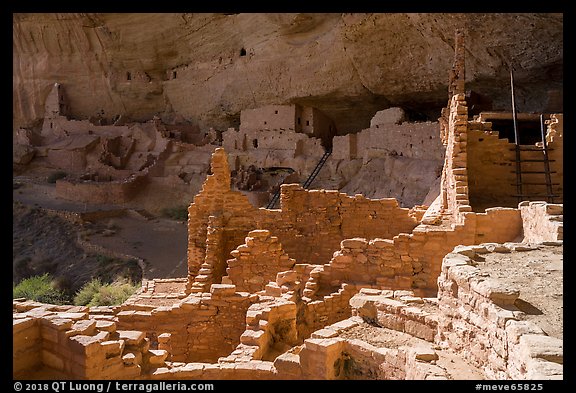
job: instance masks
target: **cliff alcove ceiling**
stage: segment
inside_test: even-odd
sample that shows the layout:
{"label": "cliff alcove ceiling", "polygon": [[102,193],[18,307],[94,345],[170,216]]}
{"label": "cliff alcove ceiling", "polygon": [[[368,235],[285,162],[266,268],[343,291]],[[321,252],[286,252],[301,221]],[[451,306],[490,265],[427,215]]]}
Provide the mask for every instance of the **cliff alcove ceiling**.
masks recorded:
{"label": "cliff alcove ceiling", "polygon": [[323,111],[335,121],[340,135],[367,127],[375,111],[392,106],[401,106],[418,118],[438,119],[440,108],[446,104],[448,75],[453,57],[455,28],[464,28],[467,34],[466,47],[467,87],[491,98],[496,109],[510,109],[508,64],[514,66],[519,110],[525,112],[546,110],[552,94],[560,95],[563,79],[563,15],[544,13],[485,13],[479,14],[409,13],[350,14],[246,13],[233,14],[131,13],[61,14],[49,13],[13,15],[13,129],[32,125],[43,117],[43,103],[54,82],[62,83],[69,98],[71,116],[82,120],[101,112],[109,120],[121,114],[137,121],[149,120],[155,115],[167,116],[180,115],[184,121],[203,127],[225,128],[238,125],[240,110],[272,104],[297,104],[314,106]]}

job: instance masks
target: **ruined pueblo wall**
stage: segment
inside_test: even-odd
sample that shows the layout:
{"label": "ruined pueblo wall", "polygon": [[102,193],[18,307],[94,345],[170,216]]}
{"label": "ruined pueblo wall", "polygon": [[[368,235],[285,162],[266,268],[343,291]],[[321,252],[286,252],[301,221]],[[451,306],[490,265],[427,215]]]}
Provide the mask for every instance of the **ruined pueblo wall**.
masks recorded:
{"label": "ruined pueblo wall", "polygon": [[295,265],[296,261],[288,256],[284,251],[276,236],[271,236],[269,230],[256,230],[248,233],[248,235],[245,239],[245,244],[239,246],[230,253],[233,257],[227,261],[228,267],[226,271],[229,279],[236,287],[240,291],[246,291],[252,293],[262,290],[264,286],[271,281],[275,281],[277,273],[291,269]]}
{"label": "ruined pueblo wall", "polygon": [[232,128],[222,134],[223,140],[222,145],[230,155],[231,169],[238,169],[252,165],[262,168],[277,167],[285,167],[292,168],[304,176],[308,176],[324,153],[321,140],[295,131],[291,129],[278,129],[266,130],[262,129],[242,130],[238,131]]}
{"label": "ruined pueblo wall", "polygon": [[259,108],[242,110],[240,116],[240,131],[245,131],[263,129],[283,129],[288,130],[301,131],[301,128],[296,128],[297,124],[297,110],[296,105],[270,105]]}
{"label": "ruined pueblo wall", "polygon": [[523,242],[530,243],[538,243],[546,241],[554,241],[563,240],[563,204],[550,204],[543,202],[529,202],[525,201],[520,203],[519,207],[521,214],[524,229],[523,234],[524,235]]}
{"label": "ruined pueblo wall", "polygon": [[[116,323],[102,315],[89,315],[87,307],[45,305],[32,302],[26,302],[22,304],[14,303],[15,311],[19,311],[19,318],[14,320],[13,333],[16,340],[13,354],[15,378],[27,378],[26,372],[41,366],[48,367],[62,379],[136,379],[144,372],[153,367],[163,366],[168,353],[165,351],[151,350],[149,341],[142,332],[116,330]],[[30,358],[33,353],[35,359]]]}
{"label": "ruined pueblo wall", "polygon": [[82,202],[100,204],[121,204],[130,200],[143,188],[147,181],[148,172],[145,171],[139,174],[133,175],[123,180],[104,182],[60,179],[56,181],[56,193],[60,198]]}
{"label": "ruined pueblo wall", "polygon": [[441,185],[442,205],[445,211],[450,212],[452,216],[452,221],[460,224],[463,220],[463,213],[472,211],[469,201],[469,197],[467,159],[467,139],[468,109],[466,105],[465,96],[462,92],[452,96],[448,110],[446,132],[444,136],[446,143],[446,150],[444,168],[442,176]]}
{"label": "ruined pueblo wall", "polygon": [[[221,250],[220,254],[213,253],[210,257],[219,259],[218,263],[210,260],[210,268],[221,268],[233,249],[243,243],[249,231],[255,229],[268,229],[272,235],[277,237],[288,255],[300,263],[322,264],[329,260],[344,238],[361,237],[371,238],[378,237],[389,238],[401,232],[408,233],[417,225],[417,221],[409,214],[409,209],[399,207],[396,199],[371,200],[359,195],[351,197],[336,191],[307,191],[297,184],[282,185],[281,210],[255,209],[243,194],[230,190],[230,175],[226,155],[223,149],[217,149],[213,156],[212,165],[212,172],[189,208],[188,227],[189,231],[188,252],[189,276],[192,282],[198,274],[206,259],[208,249]],[[215,221],[214,231],[209,232],[209,216],[220,216]],[[206,241],[209,236],[214,243],[208,247]]]}
{"label": "ruined pueblo wall", "polygon": [[27,318],[13,320],[13,330],[12,334],[13,350],[13,374],[16,379],[28,370],[35,369],[39,367],[42,363],[42,339],[40,333],[40,323],[37,319]]}
{"label": "ruined pueblo wall", "polygon": [[[485,246],[479,245],[458,250],[445,256],[442,266],[442,272],[438,279],[438,297],[441,314],[438,323],[438,343],[465,354],[472,363],[484,368],[484,372],[489,379],[561,379],[563,374],[563,345],[561,339],[549,336],[539,327],[532,322],[521,320],[521,314],[517,314],[513,305],[520,294],[520,289],[512,287],[499,279],[487,277],[472,259],[477,254],[484,254],[490,251]],[[501,247],[506,253],[512,250]]]}
{"label": "ruined pueblo wall", "polygon": [[341,159],[346,160],[362,158],[365,163],[372,158],[381,158],[391,155],[424,160],[438,160],[443,157],[444,151],[439,135],[439,124],[434,122],[424,122],[420,123],[382,124],[363,130],[355,134],[334,137],[333,159]]}
{"label": "ruined pueblo wall", "polygon": [[[469,146],[467,163],[471,203],[475,211],[492,206],[516,206],[519,200],[512,195],[517,194],[516,188],[515,145],[507,140],[498,138],[498,132],[471,129],[468,133],[468,142]],[[563,193],[562,184],[563,179],[562,158],[562,137],[554,139],[548,143],[550,162],[551,178],[553,184],[553,193],[560,196],[555,200],[561,202]],[[528,183],[545,183],[545,177],[543,173],[522,173],[523,192],[530,194],[546,194],[546,185],[532,185]],[[521,165],[522,171],[544,171],[544,162],[537,162],[523,161]],[[542,159],[544,154],[540,151],[524,151],[520,153],[521,160]],[[470,122],[470,127],[476,127],[475,122]]]}
{"label": "ruined pueblo wall", "polygon": [[317,138],[321,139],[323,146],[327,147],[331,146],[331,142],[333,137],[337,131],[334,122],[319,109],[311,107],[303,107],[297,106],[296,115],[296,130]]}
{"label": "ruined pueblo wall", "polygon": [[409,215],[409,209],[400,207],[394,198],[371,200],[360,195],[352,197],[336,191],[312,190],[308,191],[295,184],[283,185],[280,201],[282,210],[263,210],[258,222],[259,227],[269,229],[273,235],[278,236],[285,251],[300,263],[324,264],[331,258],[334,251],[338,249],[341,241],[346,238],[357,237],[373,238],[378,237],[388,238],[403,232],[408,234],[417,224],[416,220]]}
{"label": "ruined pueblo wall", "polygon": [[493,208],[484,213],[478,214],[470,212],[465,214],[464,223],[456,225],[451,229],[425,225],[419,225],[410,233],[401,233],[390,238],[375,238],[371,240],[360,238],[343,240],[340,244],[340,249],[335,252],[329,263],[317,268],[321,271],[308,280],[316,284],[306,286],[314,291],[304,292],[308,297],[319,291],[336,286],[343,282],[374,286],[378,288],[401,289],[414,290],[418,295],[432,296],[436,295],[437,285],[436,280],[440,273],[443,257],[457,245],[469,245],[484,242],[501,242],[514,241],[522,235],[522,221],[519,210],[508,208]]}
{"label": "ruined pueblo wall", "polygon": [[552,183],[559,183],[553,186],[554,193],[560,196],[553,199],[553,203],[563,203],[563,174],[564,170],[563,163],[563,155],[564,151],[563,146],[563,114],[551,114],[551,118],[548,122],[546,139],[549,149],[550,169],[553,173],[551,174],[552,178]]}
{"label": "ruined pueblo wall", "polygon": [[193,294],[169,307],[158,307],[148,311],[140,311],[128,310],[117,313],[119,329],[144,331],[151,340],[156,341],[159,336],[165,333],[170,333],[171,361],[190,362],[216,362],[219,357],[228,355],[240,342],[240,336],[244,332],[246,311],[255,298],[244,292],[235,292],[234,285],[212,285],[209,293]]}
{"label": "ruined pueblo wall", "polygon": [[516,192],[515,156],[514,143],[509,143],[507,139],[499,139],[498,132],[485,132],[481,130],[469,130],[468,135],[468,142],[469,146],[467,164],[469,179],[470,201],[475,210],[493,206],[517,206],[517,198],[513,196]]}

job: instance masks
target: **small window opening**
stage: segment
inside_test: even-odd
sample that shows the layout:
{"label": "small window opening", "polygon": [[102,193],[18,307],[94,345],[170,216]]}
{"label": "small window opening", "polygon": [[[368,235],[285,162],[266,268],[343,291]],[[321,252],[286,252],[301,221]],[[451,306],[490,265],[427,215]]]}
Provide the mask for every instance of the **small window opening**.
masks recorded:
{"label": "small window opening", "polygon": [[275,114],[278,114],[278,110],[275,110]]}
{"label": "small window opening", "polygon": [[176,79],[177,77],[177,71],[173,71],[172,75],[173,79]]}
{"label": "small window opening", "polygon": [[268,122],[264,121],[264,125],[268,124],[266,123]]}
{"label": "small window opening", "polygon": [[301,118],[298,118],[297,120],[297,124],[300,125],[301,123]]}
{"label": "small window opening", "polygon": [[258,146],[258,141],[257,139],[253,139],[252,143],[253,143],[254,148],[257,148]]}
{"label": "small window opening", "polygon": [[309,126],[309,122],[307,119],[306,124],[306,126]]}
{"label": "small window opening", "polygon": [[131,73],[129,72],[126,73],[126,78],[127,80],[131,80]]}
{"label": "small window opening", "polygon": [[409,144],[410,149],[414,148],[413,147],[413,145],[411,144]]}
{"label": "small window opening", "polygon": [[246,56],[246,52],[245,48],[241,48],[240,52],[240,56]]}

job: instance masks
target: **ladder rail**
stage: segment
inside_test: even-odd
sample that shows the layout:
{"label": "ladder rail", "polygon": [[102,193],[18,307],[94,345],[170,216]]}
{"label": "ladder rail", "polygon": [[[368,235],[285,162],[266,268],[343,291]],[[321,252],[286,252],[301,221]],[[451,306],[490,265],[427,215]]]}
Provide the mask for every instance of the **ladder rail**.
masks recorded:
{"label": "ladder rail", "polygon": [[522,172],[521,165],[520,148],[518,131],[517,122],[517,117],[515,101],[514,85],[514,81],[512,67],[510,67],[510,76],[511,96],[511,100],[513,116],[513,125],[515,141],[515,147],[516,169],[516,193],[518,196],[518,203],[520,203],[522,198],[523,197],[519,196],[523,194],[522,185]]}
{"label": "ladder rail", "polygon": [[552,182],[550,170],[550,160],[549,160],[547,144],[546,137],[544,130],[544,123],[543,114],[540,114],[540,128],[542,140],[542,151],[544,159],[544,163],[545,177],[547,189],[547,193],[549,196],[549,202],[554,203],[554,198],[552,186]]}
{"label": "ladder rail", "polygon": [[308,189],[322,168],[324,164],[327,160],[330,154],[331,154],[331,150],[327,150],[322,157],[308,178],[304,183],[303,186],[306,189]]}
{"label": "ladder rail", "polygon": [[[332,151],[331,149],[328,149],[323,155],[309,176],[303,184],[304,189],[308,189],[317,176],[327,160],[330,155],[331,155]],[[268,209],[272,209],[276,205],[280,198],[281,190],[281,184],[266,207]]]}

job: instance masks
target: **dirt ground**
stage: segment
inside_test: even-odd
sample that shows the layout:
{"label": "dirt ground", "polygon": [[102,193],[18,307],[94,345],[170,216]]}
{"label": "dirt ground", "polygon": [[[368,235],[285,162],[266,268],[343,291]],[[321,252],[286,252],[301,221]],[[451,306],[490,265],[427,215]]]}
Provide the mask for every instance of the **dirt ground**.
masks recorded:
{"label": "dirt ground", "polygon": [[[341,333],[338,337],[350,339],[357,339],[368,343],[376,347],[393,349],[423,346],[429,346],[432,344],[409,334],[389,329],[376,326],[367,323],[363,323]],[[485,378],[481,370],[474,366],[469,364],[466,359],[451,351],[445,350],[435,347],[438,358],[434,363],[445,370],[449,379],[458,380],[466,380],[475,379],[480,380]]]}
{"label": "dirt ground", "polygon": [[563,339],[563,246],[539,246],[538,250],[512,252],[508,253],[493,253],[485,254],[485,262],[478,262],[477,267],[491,276],[503,281],[520,290],[520,295],[515,304],[524,313],[522,319],[531,321],[539,326],[550,336]]}
{"label": "dirt ground", "polygon": [[[21,260],[39,261],[44,265],[50,265],[48,273],[69,275],[75,283],[74,288],[94,274],[94,265],[86,263],[85,252],[77,245],[76,240],[79,235],[86,241],[118,253],[143,258],[145,266],[142,278],[161,278],[186,277],[187,273],[186,253],[187,247],[187,230],[185,222],[161,217],[148,218],[135,214],[102,219],[80,225],[76,225],[54,216],[42,215],[43,209],[76,212],[109,211],[118,211],[121,207],[109,205],[90,205],[63,200],[55,196],[55,185],[47,183],[44,176],[15,176],[13,183],[13,222],[13,261],[16,280],[22,275],[44,272],[30,271]],[[20,274],[15,270],[20,266]]]}

